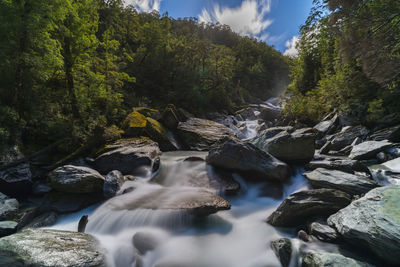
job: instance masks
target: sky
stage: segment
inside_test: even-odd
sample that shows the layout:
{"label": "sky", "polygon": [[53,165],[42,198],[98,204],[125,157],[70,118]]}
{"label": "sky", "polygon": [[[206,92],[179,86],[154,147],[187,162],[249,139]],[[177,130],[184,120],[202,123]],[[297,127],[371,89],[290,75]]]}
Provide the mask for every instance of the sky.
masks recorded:
{"label": "sky", "polygon": [[295,45],[298,39],[299,28],[305,21],[309,13],[312,6],[312,0],[126,0],[126,4],[133,4],[140,12],[149,12],[153,10],[158,10],[161,14],[168,12],[169,16],[175,18],[194,17],[198,18],[200,22],[216,22],[229,25],[231,29],[241,35],[246,36],[254,37],[267,43],[288,56],[297,56]]}

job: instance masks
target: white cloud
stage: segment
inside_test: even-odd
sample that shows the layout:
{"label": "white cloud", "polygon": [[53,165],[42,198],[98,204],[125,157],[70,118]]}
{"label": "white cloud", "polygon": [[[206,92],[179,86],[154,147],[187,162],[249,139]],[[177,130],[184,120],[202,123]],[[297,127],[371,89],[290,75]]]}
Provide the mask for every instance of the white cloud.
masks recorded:
{"label": "white cloud", "polygon": [[299,40],[299,36],[293,36],[292,39],[289,40],[285,42],[286,49],[284,53],[285,56],[294,57],[296,57],[298,54],[298,50],[296,48],[296,44],[297,44]]}
{"label": "white cloud", "polygon": [[216,23],[225,24],[230,26],[232,30],[243,36],[246,35],[252,37],[259,37],[262,39],[267,39],[267,35],[264,33],[261,37],[259,36],[273,21],[265,17],[271,11],[271,0],[244,0],[239,8],[221,7],[216,3],[211,10],[209,9],[203,8],[202,13],[198,17],[200,22],[211,23],[209,22]]}
{"label": "white cloud", "polygon": [[162,0],[127,0],[126,3],[126,4],[131,5],[141,12],[150,12],[154,10],[159,11],[160,9],[160,4]]}

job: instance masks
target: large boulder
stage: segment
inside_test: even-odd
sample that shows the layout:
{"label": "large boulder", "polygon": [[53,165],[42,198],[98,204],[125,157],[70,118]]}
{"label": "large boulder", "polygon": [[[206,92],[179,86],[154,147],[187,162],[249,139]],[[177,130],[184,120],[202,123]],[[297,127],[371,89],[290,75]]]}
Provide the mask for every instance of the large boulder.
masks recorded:
{"label": "large boulder", "polygon": [[400,216],[400,186],[387,186],[374,189],[369,192],[363,197],[353,202],[348,206],[328,218],[328,223],[336,229],[345,240],[357,246],[367,249],[375,254],[387,263],[395,265],[400,265]]}
{"label": "large boulder", "polygon": [[335,134],[331,137],[329,150],[330,149],[331,150],[338,151],[352,144],[354,140],[358,137],[362,139],[364,139],[367,135],[369,131],[364,127],[360,125],[358,126],[351,126],[343,127],[343,128],[340,132]]}
{"label": "large boulder", "polygon": [[279,118],[281,114],[281,109],[270,106],[264,106],[260,113],[260,118],[264,120],[265,121],[273,121]]}
{"label": "large boulder", "polygon": [[241,141],[228,140],[219,146],[210,150],[206,159],[207,163],[217,167],[238,171],[244,173],[246,177],[253,176],[254,179],[262,179],[276,181],[285,181],[290,175],[290,169],[288,165],[249,143],[239,142]]}
{"label": "large boulder", "polygon": [[157,210],[165,210],[186,211],[201,216],[205,216],[221,210],[229,210],[231,206],[229,202],[205,189],[197,188],[167,188],[163,187],[152,191],[139,197],[133,197],[128,194],[124,194],[113,198],[104,204],[104,206],[113,211],[130,210],[142,209]]}
{"label": "large boulder", "polygon": [[316,216],[328,216],[336,212],[351,203],[351,196],[344,192],[332,189],[315,189],[313,190],[308,190],[302,191],[292,194],[286,198],[276,210],[268,217],[267,221],[270,225],[285,227],[298,226],[306,221],[306,220]]}
{"label": "large boulder", "polygon": [[364,194],[374,188],[379,186],[375,181],[369,178],[369,176],[356,174],[352,174],[336,170],[330,170],[322,168],[318,168],[310,172],[307,172],[303,174],[310,182],[314,188],[328,188],[340,190],[347,193],[351,195],[355,195]]}
{"label": "large boulder", "polygon": [[303,256],[302,261],[302,266],[305,267],[340,267],[344,266],[349,267],[373,267],[374,265],[364,262],[353,259],[339,254],[326,252],[322,251],[310,251]]}
{"label": "large boulder", "polygon": [[319,132],[320,136],[322,136],[326,134],[331,134],[334,132],[338,125],[339,121],[338,115],[336,113],[333,117],[327,120],[322,121],[313,127],[315,129]]}
{"label": "large boulder", "polygon": [[69,213],[78,211],[104,200],[102,193],[88,194],[77,194],[58,192],[50,192],[46,197],[43,202],[41,206],[41,211],[53,211],[57,213]]}
{"label": "large boulder", "polygon": [[73,232],[53,230],[29,229],[0,239],[0,266],[41,266],[45,267],[56,266],[67,266],[82,267],[91,266],[95,267],[106,266],[105,256],[102,251],[98,246],[98,241],[93,237],[88,234]]}
{"label": "large boulder", "polygon": [[291,240],[288,238],[279,238],[281,239],[273,240],[270,244],[271,248],[280,261],[282,265],[282,267],[286,267],[290,266],[290,263],[293,249],[292,246]]}
{"label": "large boulder", "polygon": [[357,160],[362,160],[374,158],[378,153],[387,149],[393,146],[393,144],[386,140],[382,140],[384,141],[367,141],[359,144],[353,147],[349,156],[349,158]]}
{"label": "large boulder", "polygon": [[22,163],[15,166],[11,167],[4,170],[0,171],[0,191],[8,195],[13,196],[18,196],[27,194],[31,191],[32,185],[32,176],[30,168],[30,164],[26,163]]}
{"label": "large boulder", "polygon": [[0,221],[5,220],[7,220],[12,218],[17,214],[19,207],[19,203],[16,199],[12,198],[10,198],[7,196],[1,193],[0,194]]}
{"label": "large boulder", "polygon": [[62,192],[79,194],[94,193],[101,193],[103,189],[104,177],[97,172],[97,171],[87,167],[69,165],[65,165],[54,170],[49,173],[49,177],[51,182],[51,187],[57,191]]}
{"label": "large boulder", "polygon": [[161,118],[161,114],[159,110],[145,107],[136,107],[132,109],[134,110],[132,111],[137,112],[145,116],[145,117],[149,117],[155,120],[160,120]]}
{"label": "large boulder", "polygon": [[184,122],[180,122],[177,128],[178,135],[187,148],[191,150],[208,150],[213,147],[214,147],[224,139],[235,138],[233,131],[227,127],[221,124],[217,123],[213,121],[196,118],[191,118]]}
{"label": "large boulder", "polygon": [[121,139],[111,144],[105,146],[105,148],[100,151],[99,156],[95,159],[94,164],[97,170],[102,174],[106,174],[114,170],[118,170],[125,175],[129,174],[133,174],[142,166],[158,169],[159,157],[161,153],[157,143],[148,138],[142,137],[140,138]]}
{"label": "large boulder", "polygon": [[160,123],[156,120],[150,117],[147,117],[137,111],[134,111],[128,115],[125,119],[122,124],[122,128],[124,131],[126,137],[130,137],[147,136],[158,143],[161,149],[164,151],[176,150],[177,148],[170,139],[168,135],[167,129]]}
{"label": "large boulder", "polygon": [[107,198],[110,198],[116,195],[117,191],[118,192],[125,181],[124,177],[120,171],[116,170],[112,171],[106,175],[104,184],[103,189],[104,196]]}
{"label": "large boulder", "polygon": [[161,122],[169,129],[174,130],[177,128],[179,123],[182,122],[186,121],[191,115],[186,112],[182,109],[180,109],[176,108],[174,104],[169,104],[164,110],[162,114]]}
{"label": "large boulder", "polygon": [[314,160],[308,163],[305,167],[308,170],[314,170],[318,168],[323,168],[333,170],[337,170],[349,173],[361,172],[365,172],[368,173],[369,171],[368,167],[364,164],[358,160],[340,159],[328,160],[330,159],[323,159],[321,160]]}
{"label": "large boulder", "polygon": [[379,141],[388,140],[392,142],[400,142],[400,125],[399,125],[392,127],[383,129],[375,132],[369,136],[370,139],[375,141]]}
{"label": "large boulder", "polygon": [[[264,151],[269,153],[280,160],[291,163],[307,163],[313,158],[315,151],[316,130],[309,128],[300,129],[293,132],[283,131],[270,138],[266,139],[264,137],[260,136],[252,140],[253,145],[254,144]],[[269,133],[269,131],[266,131],[261,134]]]}

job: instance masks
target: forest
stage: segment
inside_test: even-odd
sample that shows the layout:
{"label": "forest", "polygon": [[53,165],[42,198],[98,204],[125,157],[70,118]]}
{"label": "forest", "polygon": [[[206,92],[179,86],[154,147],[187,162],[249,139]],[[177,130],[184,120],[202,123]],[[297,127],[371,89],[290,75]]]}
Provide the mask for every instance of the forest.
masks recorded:
{"label": "forest", "polygon": [[299,52],[298,57],[294,59],[291,65],[291,83],[287,89],[288,102],[285,110],[287,117],[297,119],[305,123],[314,123],[331,111],[336,110],[361,119],[364,123],[372,125],[390,114],[399,114],[400,110],[400,6],[397,0],[376,0],[372,1],[362,0],[315,0],[310,16],[301,28],[300,42],[296,45]]}
{"label": "forest", "polygon": [[115,132],[121,121],[136,105],[163,109],[168,104],[174,104],[201,116],[210,111],[231,111],[242,104],[264,100],[278,93],[288,84],[288,59],[272,47],[253,38],[241,37],[225,25],[198,23],[196,18],[174,19],[165,14],[153,13],[140,13],[131,6],[124,6],[123,0],[57,0],[27,1],[4,0],[0,2],[0,58],[0,144],[21,143],[30,151],[64,138],[72,138],[74,143],[83,143],[97,131]]}

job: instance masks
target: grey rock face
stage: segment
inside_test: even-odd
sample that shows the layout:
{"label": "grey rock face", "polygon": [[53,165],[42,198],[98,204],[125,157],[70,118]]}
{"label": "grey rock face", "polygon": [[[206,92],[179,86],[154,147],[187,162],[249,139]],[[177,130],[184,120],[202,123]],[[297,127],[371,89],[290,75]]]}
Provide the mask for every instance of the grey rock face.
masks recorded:
{"label": "grey rock face", "polygon": [[386,140],[382,141],[367,141],[359,144],[353,147],[349,156],[350,159],[363,160],[374,158],[378,153],[387,149],[393,146],[394,145]]}
{"label": "grey rock face", "polygon": [[255,177],[256,175],[267,180],[278,181],[282,181],[286,179],[290,176],[290,170],[288,165],[278,160],[269,154],[261,150],[252,144],[230,140],[215,148],[210,151],[206,160],[208,164],[226,169],[235,170],[243,172],[253,173]]}
{"label": "grey rock face", "polygon": [[196,118],[191,118],[184,122],[180,122],[177,128],[177,133],[180,138],[186,146],[188,148],[192,150],[208,150],[213,147],[214,147],[220,142],[225,139],[231,138],[235,138],[234,132],[229,128],[224,125],[217,123],[213,121]]}
{"label": "grey rock face", "polygon": [[328,188],[340,190],[349,194],[352,195],[364,194],[374,188],[379,186],[378,184],[367,176],[363,175],[350,174],[345,172],[334,170],[330,170],[322,168],[317,168],[315,171],[309,172],[303,174],[310,182],[314,188]]}
{"label": "grey rock face", "polygon": [[99,173],[95,170],[85,167],[69,165],[65,165],[54,170],[49,174],[50,179],[52,188],[59,192],[74,193],[78,194],[93,193],[97,193],[102,192],[104,181],[104,177]]}
{"label": "grey rock face", "polygon": [[0,194],[0,221],[3,220],[7,220],[13,217],[18,211],[19,207],[19,203],[16,199],[12,198],[10,198],[7,196],[1,193]]}
{"label": "grey rock face", "polygon": [[97,266],[95,267],[105,266],[105,258],[102,252],[98,247],[98,243],[96,239],[89,235],[81,233],[55,230],[49,230],[29,229],[0,239],[0,266],[41,266],[45,267],[56,266],[72,266],[76,267]]}
{"label": "grey rock face", "polygon": [[326,224],[325,224],[318,222],[314,222],[310,224],[309,228],[310,234],[314,236],[319,240],[325,242],[334,242],[338,240],[339,236],[336,230]]}
{"label": "grey rock face", "polygon": [[369,192],[363,197],[353,202],[347,207],[341,210],[328,218],[328,223],[338,231],[345,240],[369,250],[386,262],[395,265],[400,264],[400,238],[400,186],[388,186],[374,189]]}
{"label": "grey rock face", "polygon": [[339,120],[337,114],[332,118],[328,120],[322,121],[313,127],[315,129],[321,134],[323,135],[326,134],[331,134],[335,129],[338,125]]}
{"label": "grey rock face", "polygon": [[373,133],[373,134],[370,135],[370,139],[374,140],[375,141],[379,141],[388,140],[392,142],[400,142],[400,125],[399,125],[392,127],[383,129]]}
{"label": "grey rock face", "polygon": [[308,162],[313,158],[315,150],[316,130],[311,128],[306,128],[297,130],[291,133],[287,131],[282,131],[270,138],[267,138],[271,132],[267,130],[263,132],[256,138],[252,140],[253,145],[254,144],[262,150],[269,153],[278,159],[285,162],[296,163],[304,163]]}
{"label": "grey rock face", "polygon": [[106,198],[110,198],[116,195],[117,191],[118,192],[125,181],[123,174],[119,171],[115,170],[107,174],[105,178],[105,180],[103,188],[103,193]]}
{"label": "grey rock face", "polygon": [[26,194],[31,191],[32,183],[32,176],[29,163],[23,163],[16,166],[0,171],[0,191],[11,196],[16,196]]}
{"label": "grey rock face", "polygon": [[302,267],[345,267],[343,266],[350,267],[372,267],[373,265],[350,258],[343,256],[339,254],[331,253],[320,251],[313,251],[308,253],[303,257],[302,262]]}
{"label": "grey rock face", "polygon": [[18,223],[14,221],[0,221],[0,238],[6,236],[13,234],[16,231]]}
{"label": "grey rock face", "polygon": [[349,173],[360,172],[364,172],[368,173],[369,171],[368,167],[364,164],[359,161],[355,160],[350,160],[346,159],[340,160],[328,160],[324,159],[326,160],[314,160],[307,164],[306,167],[307,170],[314,170],[318,168],[322,168],[334,170],[337,170]]}
{"label": "grey rock face", "polygon": [[307,190],[298,192],[288,196],[274,212],[268,217],[267,222],[272,225],[285,227],[296,226],[315,216],[327,216],[336,212],[351,203],[351,196],[341,191],[330,189],[315,189],[313,190]]}
{"label": "grey rock face", "polygon": [[161,153],[157,143],[147,138],[142,137],[140,138],[121,139],[105,147],[99,156],[94,161],[95,168],[102,174],[106,174],[114,170],[118,170],[125,175],[130,174],[134,174],[137,169],[144,166],[150,168],[157,169],[157,162],[159,162],[159,157]]}
{"label": "grey rock face", "polygon": [[53,212],[47,212],[37,217],[31,222],[26,226],[23,228],[39,228],[43,227],[50,226],[54,225],[56,222],[58,217],[57,213]]}
{"label": "grey rock face", "polygon": [[275,240],[270,243],[271,248],[280,261],[283,267],[288,267],[290,264],[292,252],[292,244],[290,239],[288,238],[282,238]]}
{"label": "grey rock face", "polygon": [[348,126],[343,128],[341,132],[334,134],[330,144],[330,150],[333,150],[338,151],[349,145],[351,145],[356,138],[359,137],[363,140],[369,132],[365,127],[361,126]]}

